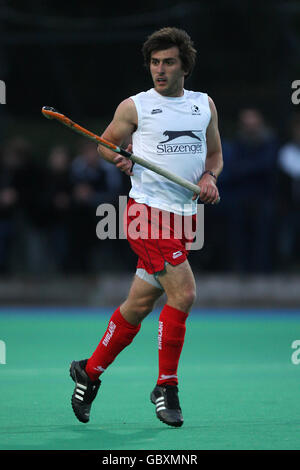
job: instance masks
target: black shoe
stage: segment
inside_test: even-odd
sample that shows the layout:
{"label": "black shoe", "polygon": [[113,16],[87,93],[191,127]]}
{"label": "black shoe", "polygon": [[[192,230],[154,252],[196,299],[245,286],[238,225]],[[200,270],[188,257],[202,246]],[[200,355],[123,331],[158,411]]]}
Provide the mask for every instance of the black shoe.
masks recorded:
{"label": "black shoe", "polygon": [[101,383],[99,379],[92,381],[88,376],[85,370],[85,367],[87,363],[87,360],[83,360],[81,361],[73,361],[70,366],[70,375],[76,384],[71,400],[72,407],[75,414],[79,421],[86,423],[89,421],[91,405],[96,396]]}
{"label": "black shoe", "polygon": [[158,418],[163,422],[171,426],[180,427],[183,423],[183,418],[182,413],[179,402],[178,393],[178,386],[166,385],[159,386],[157,385],[152,392],[150,396],[151,402],[156,405],[156,414]]}

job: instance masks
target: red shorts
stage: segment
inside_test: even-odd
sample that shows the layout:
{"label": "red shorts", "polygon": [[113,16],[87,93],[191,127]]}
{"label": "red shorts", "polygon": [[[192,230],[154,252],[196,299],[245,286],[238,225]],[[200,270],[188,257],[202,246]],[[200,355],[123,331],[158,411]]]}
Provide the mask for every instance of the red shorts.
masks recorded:
{"label": "red shorts", "polygon": [[164,270],[166,262],[174,265],[180,264],[186,260],[189,250],[189,246],[193,241],[196,228],[196,214],[191,216],[182,216],[155,208],[142,204],[137,203],[130,197],[126,209],[124,216],[124,231],[132,249],[138,256],[137,268],[145,269],[150,275],[160,271]]}

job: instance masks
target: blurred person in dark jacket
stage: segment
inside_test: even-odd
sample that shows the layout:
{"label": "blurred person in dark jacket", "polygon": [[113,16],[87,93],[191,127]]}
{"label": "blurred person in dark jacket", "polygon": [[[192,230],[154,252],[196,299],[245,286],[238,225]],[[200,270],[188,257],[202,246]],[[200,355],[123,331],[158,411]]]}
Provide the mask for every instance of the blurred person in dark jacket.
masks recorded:
{"label": "blurred person in dark jacket", "polygon": [[70,171],[71,165],[71,157],[68,149],[60,144],[51,149],[46,168],[44,178],[43,199],[42,203],[45,219],[45,224],[47,235],[47,239],[51,257],[57,270],[63,272],[67,270],[69,265],[70,234],[70,222],[71,208],[72,188]]}
{"label": "blurred person in dark jacket", "polygon": [[274,226],[275,204],[275,181],[278,144],[276,136],[267,126],[262,114],[259,110],[250,108],[241,110],[239,116],[237,137],[232,141],[231,153],[227,166],[227,176],[230,183],[230,190],[225,199],[230,202],[229,219],[229,248],[231,256],[233,269],[240,273],[269,273],[273,268]]}
{"label": "blurred person in dark jacket", "polygon": [[[98,221],[96,215],[96,210],[99,205],[103,203],[117,204],[118,196],[121,191],[123,181],[120,173],[116,167],[100,158],[95,144],[88,141],[83,141],[79,149],[79,153],[72,162],[71,169],[72,195],[71,227],[72,231],[72,253],[71,258],[74,271],[85,273],[90,271],[91,267],[91,256],[95,247],[99,247],[99,241],[96,235],[96,226]],[[108,246],[106,242],[106,251]]]}
{"label": "blurred person in dark jacket", "polygon": [[290,122],[289,139],[280,149],[278,158],[279,178],[279,185],[280,190],[279,195],[279,237],[278,244],[280,259],[283,267],[287,267],[295,262],[299,262],[300,254],[299,244],[295,243],[300,235],[300,114],[294,116]]}
{"label": "blurred person in dark jacket", "polygon": [[[22,243],[22,232],[25,228],[26,224],[31,224],[36,218],[37,214],[36,203],[37,189],[40,183],[39,173],[36,166],[33,161],[31,146],[28,141],[21,137],[15,137],[7,142],[4,146],[1,157],[0,166],[0,272],[5,275],[9,272],[12,249],[17,239]],[[19,255],[26,257],[24,246],[19,249]]]}

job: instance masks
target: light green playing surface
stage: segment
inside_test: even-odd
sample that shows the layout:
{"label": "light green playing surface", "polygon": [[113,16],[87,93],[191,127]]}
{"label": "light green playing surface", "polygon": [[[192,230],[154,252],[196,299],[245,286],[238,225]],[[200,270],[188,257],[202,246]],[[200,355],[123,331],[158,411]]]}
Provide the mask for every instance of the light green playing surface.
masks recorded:
{"label": "light green playing surface", "polygon": [[187,332],[179,369],[179,395],[185,421],[182,428],[170,428],[157,419],[149,397],[157,378],[157,341],[158,311],[145,320],[139,333],[132,344],[124,350],[102,377],[102,384],[92,408],[90,423],[86,424],[79,423],[73,414],[70,401],[74,385],[68,374],[70,361],[89,357],[101,339],[113,310],[66,309],[9,309],[1,308],[0,313],[0,339],[6,344],[6,364],[0,364],[0,385],[1,397],[0,420],[0,449],[49,450],[69,449],[122,450],[142,449],[146,450],[259,449],[300,449],[300,366],[292,363],[292,342],[300,338],[300,312],[261,312],[249,311],[239,312],[193,311],[187,322]]}

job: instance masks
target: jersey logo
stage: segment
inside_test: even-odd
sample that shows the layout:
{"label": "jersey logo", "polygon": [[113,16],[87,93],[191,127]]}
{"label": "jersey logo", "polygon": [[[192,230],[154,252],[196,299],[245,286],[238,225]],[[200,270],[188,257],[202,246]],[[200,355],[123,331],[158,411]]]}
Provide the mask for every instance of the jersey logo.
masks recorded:
{"label": "jersey logo", "polygon": [[203,151],[205,143],[205,136],[203,135],[203,131],[199,129],[200,130],[166,130],[161,134],[168,138],[161,141],[157,144],[156,149],[157,154],[160,155],[181,154],[200,155]]}
{"label": "jersey logo", "polygon": [[152,109],[151,114],[153,114],[162,113],[162,109],[158,108],[156,109]]}
{"label": "jersey logo", "polygon": [[179,257],[180,255],[181,257],[183,253],[181,251],[177,251],[175,252],[174,252],[172,257],[174,258],[172,259],[175,259]]}
{"label": "jersey logo", "polygon": [[191,108],[193,116],[194,115],[200,115],[201,113],[201,112],[198,106],[197,105],[193,105]]}
{"label": "jersey logo", "polygon": [[165,130],[163,134],[164,136],[168,136],[168,139],[160,142],[161,143],[165,143],[175,139],[179,137],[183,137],[185,136],[197,139],[197,140],[201,141],[201,139],[193,132],[197,132],[198,131],[187,130],[179,131],[175,131]]}

